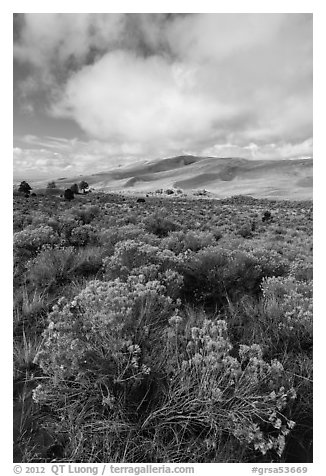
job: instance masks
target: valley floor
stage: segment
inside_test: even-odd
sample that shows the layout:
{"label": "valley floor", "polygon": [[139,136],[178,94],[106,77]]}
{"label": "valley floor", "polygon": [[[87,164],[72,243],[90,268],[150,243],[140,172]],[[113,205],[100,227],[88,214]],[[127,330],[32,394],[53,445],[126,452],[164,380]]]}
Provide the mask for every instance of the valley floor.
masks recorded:
{"label": "valley floor", "polygon": [[271,200],[240,196],[217,200],[205,195],[194,198],[145,194],[140,202],[134,195],[93,192],[66,201],[57,193],[14,197],[14,462],[167,462],[171,463],[244,462],[312,462],[312,201]]}

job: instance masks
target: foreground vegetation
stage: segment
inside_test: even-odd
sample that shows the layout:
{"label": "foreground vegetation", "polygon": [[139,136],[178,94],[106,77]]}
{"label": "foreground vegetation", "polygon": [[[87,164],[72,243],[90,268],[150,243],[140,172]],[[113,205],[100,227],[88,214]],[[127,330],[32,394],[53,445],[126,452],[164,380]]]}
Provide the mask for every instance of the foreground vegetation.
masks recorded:
{"label": "foreground vegetation", "polygon": [[77,462],[307,462],[312,461],[312,202],[279,202],[240,197],[223,200],[148,197],[144,202],[118,195],[92,193],[80,195],[69,201],[54,195],[14,196],[14,460],[24,462],[72,461]]}

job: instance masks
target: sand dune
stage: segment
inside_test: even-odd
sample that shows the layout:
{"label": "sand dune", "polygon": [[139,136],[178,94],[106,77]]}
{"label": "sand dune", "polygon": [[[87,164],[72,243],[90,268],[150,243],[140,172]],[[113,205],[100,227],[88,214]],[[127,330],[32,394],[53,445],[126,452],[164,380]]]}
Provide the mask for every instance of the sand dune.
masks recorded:
{"label": "sand dune", "polygon": [[156,161],[139,163],[135,166],[130,166],[98,173],[72,177],[58,180],[61,186],[86,180],[92,188],[108,191],[122,191],[128,193],[139,193],[152,191],[163,188],[178,188],[184,190],[188,194],[199,189],[205,189],[218,198],[222,198],[240,194],[260,198],[305,199],[312,199],[313,191],[313,159],[277,160],[250,160],[242,158],[224,158],[185,156],[179,156]]}

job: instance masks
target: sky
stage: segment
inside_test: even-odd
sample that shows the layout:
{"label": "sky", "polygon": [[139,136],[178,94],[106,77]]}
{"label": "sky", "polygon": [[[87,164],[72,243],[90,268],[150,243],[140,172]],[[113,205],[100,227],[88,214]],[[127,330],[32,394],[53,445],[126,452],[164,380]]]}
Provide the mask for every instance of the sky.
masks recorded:
{"label": "sky", "polygon": [[14,15],[13,117],[14,121],[14,178],[22,179],[58,178],[78,174],[99,172],[144,160],[155,160],[182,154],[223,157],[243,157],[251,159],[272,159],[312,157],[312,149],[312,14],[295,13],[239,14],[142,14],[30,13]]}

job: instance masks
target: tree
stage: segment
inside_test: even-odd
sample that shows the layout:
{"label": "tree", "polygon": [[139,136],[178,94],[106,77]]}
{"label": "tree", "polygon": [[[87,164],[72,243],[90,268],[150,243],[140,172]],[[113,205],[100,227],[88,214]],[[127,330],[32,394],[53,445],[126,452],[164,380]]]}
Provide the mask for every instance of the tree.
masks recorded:
{"label": "tree", "polygon": [[32,188],[26,181],[22,181],[19,186],[18,190],[23,193],[28,194],[31,192],[29,191],[33,189]]}
{"label": "tree", "polygon": [[48,189],[54,189],[56,188],[56,184],[55,181],[52,181],[48,183],[47,186]]}
{"label": "tree", "polygon": [[77,184],[76,183],[74,184],[70,187],[70,189],[74,194],[78,194],[79,193],[79,189]]}
{"label": "tree", "polygon": [[65,199],[70,201],[70,200],[74,199],[74,194],[72,190],[70,189],[66,189],[64,192],[64,197]]}
{"label": "tree", "polygon": [[89,186],[87,182],[86,181],[81,181],[79,184],[79,188],[84,191],[82,192],[85,193],[85,191]]}

